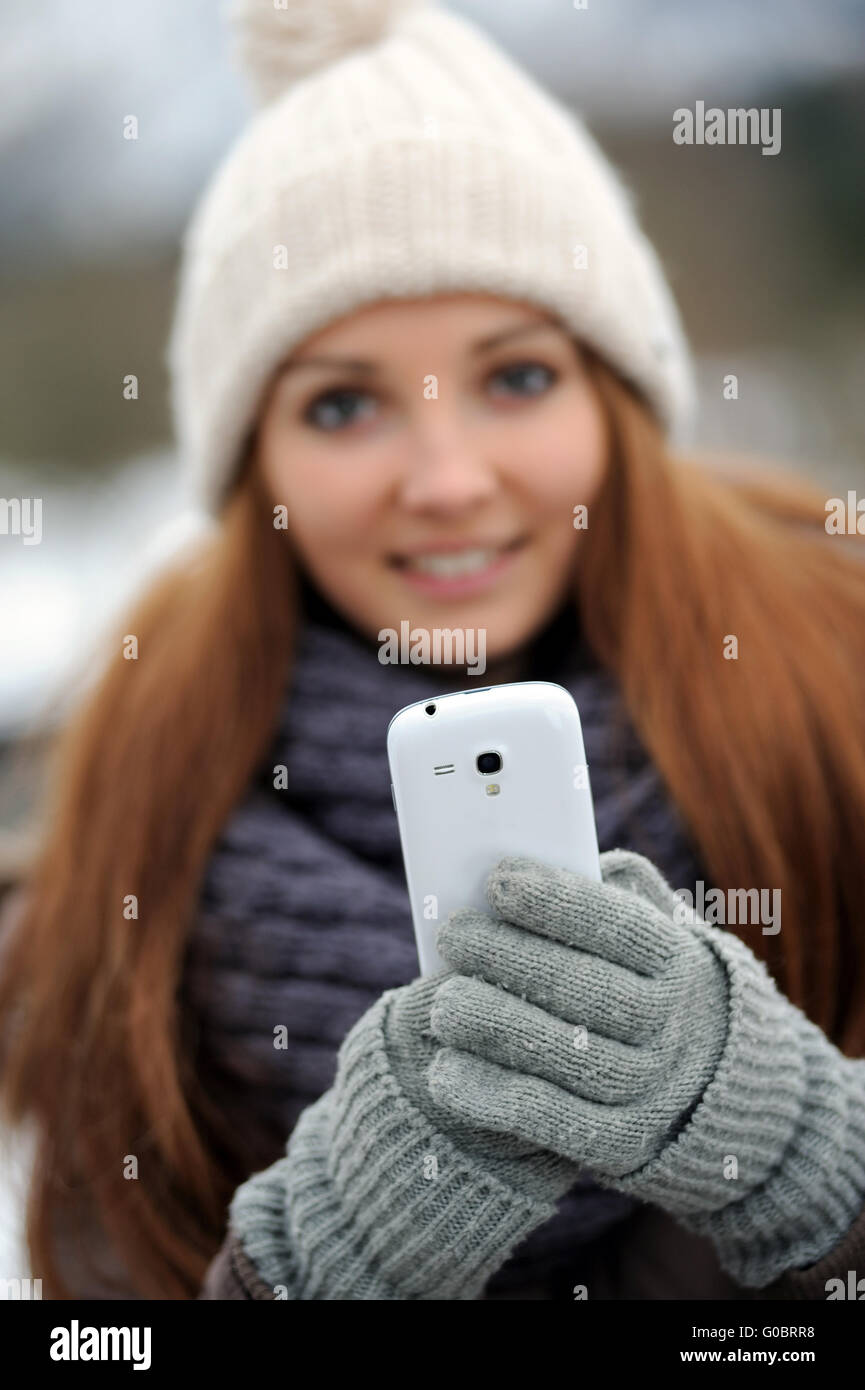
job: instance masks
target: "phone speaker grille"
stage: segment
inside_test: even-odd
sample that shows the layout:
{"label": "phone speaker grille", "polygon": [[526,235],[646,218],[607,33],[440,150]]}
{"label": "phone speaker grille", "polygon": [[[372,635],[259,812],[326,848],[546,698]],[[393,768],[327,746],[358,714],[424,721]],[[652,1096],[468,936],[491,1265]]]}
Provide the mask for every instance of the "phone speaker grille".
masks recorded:
{"label": "phone speaker grille", "polygon": [[434,767],[434,771],[435,775],[442,775],[454,772],[454,764],[443,764]]}

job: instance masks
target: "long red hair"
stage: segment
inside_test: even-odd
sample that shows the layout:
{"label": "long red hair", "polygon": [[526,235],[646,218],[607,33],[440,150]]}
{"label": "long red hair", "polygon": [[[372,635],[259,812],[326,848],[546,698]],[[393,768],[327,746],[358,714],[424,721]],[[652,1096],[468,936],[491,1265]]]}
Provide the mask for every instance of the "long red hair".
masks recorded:
{"label": "long red hair", "polygon": [[[107,669],[59,740],[50,809],[21,917],[6,950],[0,996],[3,1048],[0,1097],[10,1121],[35,1120],[38,1150],[27,1210],[32,1269],[51,1298],[77,1296],[57,1251],[60,1231],[86,1235],[96,1221],[142,1297],[193,1298],[223,1237],[228,1199],[252,1168],[197,1064],[195,1024],[178,1005],[178,984],[208,856],[223,823],[267,750],[289,676],[297,606],[296,569],[285,533],[276,529],[255,468],[247,467],[226,506],[217,534],[153,586],[122,627],[138,638],[138,660],[124,660],[119,639]],[[610,368],[589,354],[589,367],[607,415],[611,441],[609,468],[578,548],[576,601],[588,641],[619,683],[630,717],[663,777],[717,887],[780,887],[784,914],[779,934],[742,933],[785,991],[849,1055],[865,1054],[865,930],[861,894],[865,846],[865,569],[858,544],[825,535],[823,498],[791,477],[749,482],[671,457],[647,408]],[[130,1154],[138,1160],[136,1181],[123,1173]],[[738,641],[738,659],[723,656],[731,635]],[[134,894],[138,919],[123,913]]]}

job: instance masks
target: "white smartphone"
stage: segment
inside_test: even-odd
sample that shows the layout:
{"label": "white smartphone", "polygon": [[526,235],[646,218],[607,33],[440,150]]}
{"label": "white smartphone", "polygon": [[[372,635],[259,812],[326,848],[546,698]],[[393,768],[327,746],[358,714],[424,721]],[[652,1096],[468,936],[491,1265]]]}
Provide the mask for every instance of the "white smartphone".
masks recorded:
{"label": "white smartphone", "polygon": [[391,719],[387,733],[387,753],[421,973],[428,976],[446,967],[436,948],[436,930],[453,909],[465,906],[491,912],[484,888],[489,872],[504,855],[523,855],[597,880],[601,878],[592,800],[579,714],[572,696],[560,685],[539,680],[454,692],[405,706]]}

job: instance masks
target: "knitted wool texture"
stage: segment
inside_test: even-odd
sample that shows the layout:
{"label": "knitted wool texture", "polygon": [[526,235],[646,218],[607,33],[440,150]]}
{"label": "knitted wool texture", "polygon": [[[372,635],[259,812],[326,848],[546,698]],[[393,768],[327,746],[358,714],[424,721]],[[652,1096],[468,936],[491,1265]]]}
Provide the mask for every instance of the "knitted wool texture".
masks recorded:
{"label": "knitted wool texture", "polygon": [[[433,1006],[433,1032],[445,1046],[430,1066],[432,1095],[469,1122],[517,1135],[589,1167],[599,1181],[663,1208],[691,1229],[712,1239],[724,1269],[742,1285],[763,1287],[788,1269],[809,1266],[839,1243],[865,1201],[865,1061],[847,1058],[778,990],[765,967],[738,937],[699,921],[675,921],[676,897],[652,865],[638,856],[621,851],[603,855],[604,887],[518,857],[502,861],[488,888],[498,920],[467,910],[452,915],[439,931],[439,951],[459,973],[444,979]],[[586,1046],[574,1048],[573,1025],[587,1028]]]}
{"label": "knitted wool texture", "polygon": [[[364,640],[308,584],[303,586],[304,619],[283,710],[262,768],[226,822],[207,868],[196,924],[188,942],[182,989],[183,1008],[194,1022],[198,1066],[206,1075],[207,1092],[228,1132],[214,1141],[243,1146],[238,1181],[278,1160],[301,1113],[334,1084],[338,1048],[351,1028],[385,991],[410,983],[419,972],[384,744],[388,722],[400,706],[450,687],[448,674],[410,665],[381,665],[377,643]],[[573,605],[567,604],[530,646],[520,677],[557,681],[571,691],[580,709],[601,850],[623,844],[652,856],[672,882],[691,888],[706,877],[657,773],[628,723],[614,682],[581,643]],[[536,1230],[497,1274],[484,1296],[537,1290],[568,1274],[577,1250],[629,1217],[639,1203],[594,1182],[587,1172],[560,1201],[553,1219]],[[286,1046],[274,1047],[274,1026],[285,1028]],[[284,768],[285,787],[274,787],[274,768]]]}
{"label": "knitted wool texture", "polygon": [[235,476],[267,382],[278,365],[308,336],[344,315],[378,300],[474,291],[525,301],[546,309],[606,359],[644,398],[677,443],[686,444],[693,419],[694,387],[688,348],[664,271],[635,217],[631,194],[577,116],[550,98],[471,22],[422,0],[295,0],[277,8],[269,0],[241,0],[234,13],[244,63],[264,104],[213,175],[186,229],[175,318],[166,354],[176,434],[192,490],[206,508],[218,510]]}
{"label": "knitted wool texture", "polygon": [[[237,1189],[230,1220],[263,1278],[290,1299],[473,1299],[520,1238],[547,1217],[583,1162],[616,1188],[662,1206],[715,1242],[723,1267],[743,1285],[763,1286],[788,1269],[813,1263],[839,1242],[865,1199],[865,1062],[847,1059],[777,990],[764,967],[740,940],[705,923],[674,923],[672,894],[651,864],[632,853],[602,855],[603,887],[528,860],[505,860],[489,886],[495,908],[522,924],[515,932],[476,913],[455,913],[439,932],[442,954],[459,959],[460,973],[449,972],[385,994],[357,1024],[341,1048],[336,1083],[302,1118],[282,1160]],[[575,1063],[570,1036],[574,1017],[589,1021],[589,1046]],[[730,1154],[739,1160],[738,1178],[724,1176]]]}
{"label": "knitted wool texture", "polygon": [[230,1208],[230,1223],[265,1282],[290,1299],[343,1300],[474,1299],[523,1238],[554,1215],[555,1202],[576,1180],[572,1165],[552,1155],[526,1153],[526,1145],[485,1134],[440,1110],[427,1092],[423,1109],[413,1101],[431,1060],[430,1010],[438,979],[423,979],[382,996],[349,1034],[341,1048],[335,1086],[303,1113],[289,1142],[287,1156],[237,1189]]}

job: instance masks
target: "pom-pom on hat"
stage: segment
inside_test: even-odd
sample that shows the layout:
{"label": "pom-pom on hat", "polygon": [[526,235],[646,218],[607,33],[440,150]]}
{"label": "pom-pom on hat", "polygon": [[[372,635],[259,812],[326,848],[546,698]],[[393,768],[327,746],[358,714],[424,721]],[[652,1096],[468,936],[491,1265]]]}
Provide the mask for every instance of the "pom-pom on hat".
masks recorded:
{"label": "pom-pom on hat", "polygon": [[380,300],[460,292],[484,292],[536,304],[557,316],[640,392],[672,439],[682,444],[689,433],[695,396],[688,350],[672,296],[655,253],[637,223],[630,194],[578,117],[545,93],[472,23],[426,0],[234,0],[229,12],[239,56],[260,107],[206,187],[185,234],[177,305],[167,355],[179,451],[201,505],[218,513],[237,472],[266,385],[276,367],[310,334],[352,311]]}

